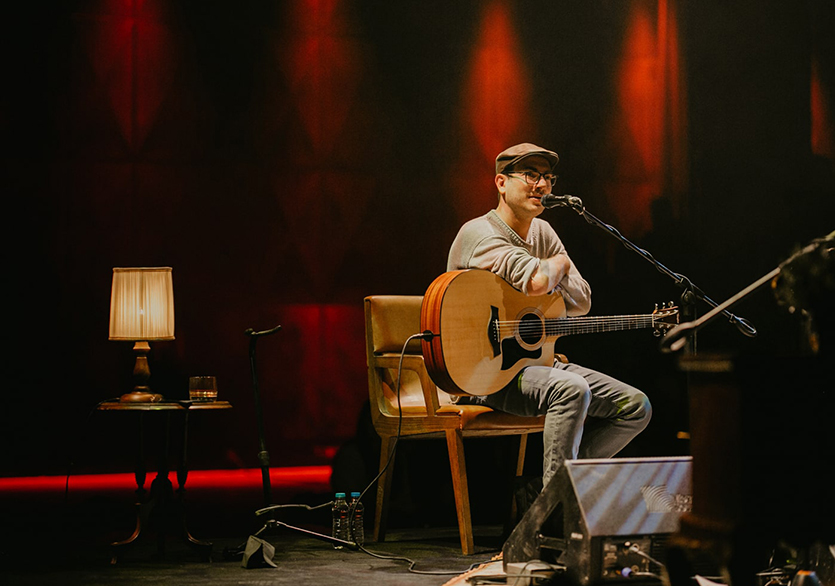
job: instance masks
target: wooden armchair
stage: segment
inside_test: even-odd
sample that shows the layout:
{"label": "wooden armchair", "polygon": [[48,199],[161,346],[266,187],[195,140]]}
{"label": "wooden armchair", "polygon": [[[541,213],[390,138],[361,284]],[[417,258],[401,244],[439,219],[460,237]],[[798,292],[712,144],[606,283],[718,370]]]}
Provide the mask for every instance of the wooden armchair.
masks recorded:
{"label": "wooden armchair", "polygon": [[[453,404],[447,394],[434,385],[425,368],[419,338],[410,342],[403,360],[399,410],[395,387],[402,346],[410,336],[420,332],[420,312],[423,296],[370,296],[365,299],[366,342],[370,401],[373,423],[382,440],[380,470],[384,468],[393,449],[398,432],[398,414],[402,412],[401,438],[446,437],[462,550],[465,555],[474,553],[474,546],[463,438],[505,435],[520,435],[520,445],[516,469],[517,477],[522,474],[528,434],[543,431],[544,417],[521,417],[495,411],[485,406]],[[390,493],[394,459],[378,481],[373,537],[374,541],[383,541],[385,537],[387,503]]]}

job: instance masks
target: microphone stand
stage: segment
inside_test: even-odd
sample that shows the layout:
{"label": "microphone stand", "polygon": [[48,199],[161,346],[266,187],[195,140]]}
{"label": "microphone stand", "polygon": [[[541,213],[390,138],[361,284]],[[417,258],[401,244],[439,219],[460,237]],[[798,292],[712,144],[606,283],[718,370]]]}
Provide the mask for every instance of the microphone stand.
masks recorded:
{"label": "microphone stand", "polygon": [[256,332],[251,328],[245,329],[245,335],[250,336],[249,351],[255,403],[260,446],[260,450],[258,454],[258,458],[262,473],[262,479],[264,502],[264,506],[269,506],[271,503],[270,460],[266,445],[262,411],[256,366],[256,343],[259,337],[267,336],[275,333],[281,329],[281,324],[269,330]]}
{"label": "microphone stand", "polygon": [[[681,295],[682,313],[689,318],[694,312],[695,299],[700,299],[713,308],[719,308],[716,313],[721,313],[747,337],[753,337],[757,336],[757,331],[749,321],[733,314],[726,308],[730,306],[725,304],[721,307],[707,295],[687,277],[671,270],[654,258],[651,253],[641,248],[626,238],[614,227],[602,221],[591,213],[587,211],[580,199],[572,196],[565,205],[573,210],[585,219],[587,223],[599,227],[617,239],[628,249],[634,252],[655,266],[658,271],[668,276],[683,290]],[[692,330],[690,351],[695,354],[695,330]]]}
{"label": "microphone stand", "polygon": [[[256,345],[258,338],[271,335],[279,331],[283,326],[279,325],[271,329],[258,332],[249,327],[244,333],[250,338],[249,345],[249,353],[260,446],[258,458],[262,474],[264,508],[256,511],[256,516],[271,513],[276,510],[287,507],[299,507],[313,509],[305,505],[272,505],[270,473],[270,459],[266,444],[262,410],[256,365]],[[322,534],[279,521],[273,518],[269,518],[260,529],[251,536],[257,539],[266,531],[278,527],[283,527],[311,537],[350,549],[360,549],[356,543],[339,539],[329,535]],[[233,559],[245,553],[247,541],[234,548],[225,547],[224,554],[225,559]],[[320,506],[330,506],[330,502]]]}
{"label": "microphone stand", "polygon": [[679,351],[685,344],[687,335],[694,335],[697,331],[717,317],[721,313],[760,287],[776,278],[788,267],[799,259],[812,253],[824,246],[832,246],[833,239],[835,239],[835,231],[827,237],[817,239],[791,256],[769,272],[752,283],[698,319],[679,324],[670,330],[660,344],[661,351],[665,353],[671,353]]}

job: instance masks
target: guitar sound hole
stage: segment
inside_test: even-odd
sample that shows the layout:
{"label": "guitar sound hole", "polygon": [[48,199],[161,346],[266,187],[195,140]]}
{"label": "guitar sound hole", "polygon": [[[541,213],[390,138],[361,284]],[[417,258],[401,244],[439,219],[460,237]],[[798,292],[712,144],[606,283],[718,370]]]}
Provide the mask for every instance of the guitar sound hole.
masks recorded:
{"label": "guitar sound hole", "polygon": [[542,339],[544,335],[544,325],[542,319],[536,314],[530,313],[523,316],[520,321],[519,328],[519,337],[522,342],[529,345],[534,345]]}

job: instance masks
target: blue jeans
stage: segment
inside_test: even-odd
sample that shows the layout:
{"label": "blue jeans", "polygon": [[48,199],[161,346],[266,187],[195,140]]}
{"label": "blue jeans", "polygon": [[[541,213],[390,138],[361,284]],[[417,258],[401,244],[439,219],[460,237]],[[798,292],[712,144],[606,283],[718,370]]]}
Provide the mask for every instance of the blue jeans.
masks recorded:
{"label": "blue jeans", "polygon": [[599,372],[574,364],[556,363],[554,367],[538,366],[526,368],[505,388],[491,395],[467,398],[469,403],[482,404],[507,413],[523,416],[545,416],[544,432],[543,483],[544,487],[565,459],[590,458],[608,458],[614,456],[648,425],[652,410],[648,398],[640,390]]}

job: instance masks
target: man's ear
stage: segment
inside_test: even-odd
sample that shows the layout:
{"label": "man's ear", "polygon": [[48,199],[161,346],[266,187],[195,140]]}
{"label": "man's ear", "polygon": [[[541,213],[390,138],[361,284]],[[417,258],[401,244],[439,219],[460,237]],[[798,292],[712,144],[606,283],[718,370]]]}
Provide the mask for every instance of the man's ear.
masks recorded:
{"label": "man's ear", "polygon": [[505,186],[506,181],[508,180],[508,176],[503,174],[497,174],[494,180],[497,188],[500,194],[504,194]]}

